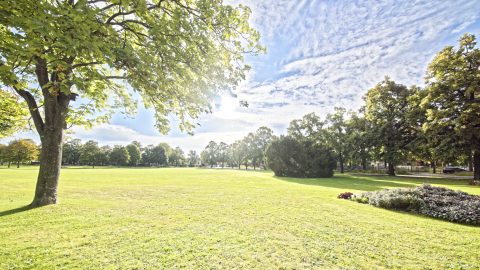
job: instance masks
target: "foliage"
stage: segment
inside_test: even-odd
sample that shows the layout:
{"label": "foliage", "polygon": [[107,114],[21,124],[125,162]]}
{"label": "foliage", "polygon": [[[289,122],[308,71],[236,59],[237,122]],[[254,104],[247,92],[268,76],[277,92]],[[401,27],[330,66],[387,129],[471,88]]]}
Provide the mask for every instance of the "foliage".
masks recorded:
{"label": "foliage", "polygon": [[16,163],[18,168],[22,162],[29,162],[34,160],[38,158],[38,148],[34,141],[29,139],[21,139],[19,140],[14,140],[10,142],[5,150],[6,158],[7,161]]}
{"label": "foliage", "polygon": [[354,200],[362,202],[368,201],[369,204],[379,207],[389,209],[393,209],[407,211],[417,213],[431,217],[448,220],[454,222],[476,225],[480,225],[480,196],[470,195],[461,191],[456,191],[442,187],[436,187],[426,184],[424,184],[418,187],[410,189],[397,189],[369,192],[356,196]]}
{"label": "foliage", "polygon": [[183,150],[179,147],[174,148],[176,149],[172,149],[172,150],[168,157],[168,164],[174,166],[184,166],[185,164],[185,156]]}
{"label": "foliage", "polygon": [[27,126],[28,112],[24,103],[19,101],[17,97],[10,93],[4,90],[0,89],[0,138],[9,136],[20,130],[24,129]]}
{"label": "foliage", "polygon": [[164,146],[160,145],[155,146],[151,145],[150,145],[145,148],[145,149],[142,155],[142,161],[144,165],[151,166],[166,166],[168,161],[167,158],[168,158]]}
{"label": "foliage", "polygon": [[99,164],[98,163],[97,159],[99,152],[100,154],[100,147],[98,146],[98,142],[92,140],[88,140],[81,148],[80,161],[82,164],[86,164],[91,166],[94,167]]}
{"label": "foliage", "polygon": [[141,153],[140,148],[137,144],[133,143],[127,145],[126,148],[129,154],[129,165],[134,166],[138,165],[141,159]]}
{"label": "foliage", "polygon": [[408,101],[411,91],[405,85],[398,84],[386,77],[383,81],[368,91],[365,97],[366,104],[365,111],[365,116],[372,126],[372,132],[376,135],[374,139],[375,144],[382,149],[384,160],[389,164],[389,175],[395,175],[394,166],[398,164],[405,158],[406,145],[413,140],[410,124],[407,117],[410,109]]}
{"label": "foliage", "polygon": [[305,141],[301,142],[289,136],[281,136],[280,138],[273,140],[267,148],[266,155],[268,167],[272,169],[276,176],[303,177],[329,177],[333,176],[333,170],[336,164],[334,156],[328,148],[310,141]]}
{"label": "foliage", "polygon": [[190,150],[188,154],[187,161],[188,166],[192,167],[197,166],[200,160],[200,158],[195,150]]}
{"label": "foliage", "polygon": [[[427,121],[424,126],[426,131],[436,134],[443,134],[439,139],[440,143],[453,141],[457,144],[462,144],[467,146],[467,152],[470,156],[471,151],[475,151],[475,164],[476,168],[475,179],[480,179],[480,49],[476,47],[476,39],[474,35],[466,34],[460,39],[458,48],[448,46],[438,53],[430,64],[427,71],[427,95],[423,102],[426,111]],[[458,146],[452,149],[459,149]]]}
{"label": "foliage", "polygon": [[110,154],[110,162],[115,165],[120,166],[125,166],[129,163],[130,159],[129,151],[128,151],[126,147],[118,145],[117,145],[115,146],[114,146]]}
{"label": "foliage", "polygon": [[65,164],[72,165],[76,165],[80,164],[80,160],[82,153],[82,147],[81,140],[79,139],[73,139],[64,143],[62,149],[62,163]]}

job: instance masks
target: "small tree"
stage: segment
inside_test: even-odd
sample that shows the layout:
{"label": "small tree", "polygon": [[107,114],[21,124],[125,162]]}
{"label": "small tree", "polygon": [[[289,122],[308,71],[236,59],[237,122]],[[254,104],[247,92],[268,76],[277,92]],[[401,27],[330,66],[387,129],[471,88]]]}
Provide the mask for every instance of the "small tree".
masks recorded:
{"label": "small tree", "polygon": [[17,164],[17,168],[19,168],[21,163],[30,162],[38,157],[38,149],[36,145],[33,140],[27,139],[22,139],[16,140],[10,142],[6,150],[8,162],[13,162]]}

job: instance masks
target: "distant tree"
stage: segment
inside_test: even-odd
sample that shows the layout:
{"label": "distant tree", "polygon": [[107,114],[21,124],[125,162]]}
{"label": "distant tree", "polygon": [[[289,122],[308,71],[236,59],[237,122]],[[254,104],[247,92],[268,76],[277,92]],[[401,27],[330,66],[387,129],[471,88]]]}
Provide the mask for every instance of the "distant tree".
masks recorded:
{"label": "distant tree", "polygon": [[298,140],[313,140],[317,143],[325,143],[326,138],[324,133],[326,132],[324,128],[325,122],[321,120],[321,118],[314,113],[310,113],[302,117],[303,118],[291,121],[287,131],[289,136]]}
{"label": "distant tree", "polygon": [[346,112],[345,108],[335,107],[335,112],[326,116],[326,123],[328,127],[325,133],[328,145],[333,148],[336,153],[340,167],[340,173],[344,173],[344,166],[346,151],[352,150],[347,148],[347,135],[346,133],[347,125],[345,117]]}
{"label": "distant tree", "polygon": [[268,145],[273,138],[273,132],[270,128],[266,127],[260,127],[255,131],[253,138],[251,145],[250,144],[251,149],[249,149],[250,157],[255,171],[256,165],[262,165],[265,169],[265,152]]}
{"label": "distant tree", "polygon": [[226,162],[228,162],[229,146],[229,145],[224,142],[222,142],[218,144],[217,149],[217,160],[221,165],[222,168],[224,168]]}
{"label": "distant tree", "polygon": [[246,162],[248,166],[248,161],[249,157],[248,152],[248,146],[245,140],[239,140],[235,142],[230,146],[231,151],[230,152],[232,163],[233,163],[238,166],[238,169],[240,169],[242,164]]}
{"label": "distant tree", "polygon": [[74,165],[78,165],[80,162],[80,158],[82,151],[82,144],[80,139],[73,139],[64,143],[62,149],[62,162],[63,164]]}
{"label": "distant tree", "polygon": [[8,162],[7,147],[6,145],[2,144],[0,144],[0,165],[4,165],[5,162]]}
{"label": "distant tree", "polygon": [[110,154],[110,162],[112,165],[121,166],[126,166],[129,162],[130,158],[129,153],[126,147],[119,145],[115,145],[112,150]]}
{"label": "distant tree", "polygon": [[110,163],[110,156],[112,149],[109,145],[101,146],[97,154],[96,155],[95,159],[97,163],[98,164],[104,166],[109,165]]}
{"label": "distant tree", "polygon": [[470,34],[466,34],[460,39],[458,49],[452,46],[448,46],[438,53],[429,65],[426,78],[427,88],[428,93],[424,100],[424,104],[427,109],[427,121],[425,125],[426,132],[441,133],[449,133],[442,137],[446,139],[453,138],[457,139],[463,144],[469,145],[468,156],[473,151],[474,180],[480,180],[480,49],[476,47],[476,37]]}
{"label": "distant tree", "polygon": [[172,149],[168,159],[169,161],[169,165],[176,166],[176,167],[183,166],[184,166],[185,162],[185,156],[183,150],[179,147],[174,148],[176,149]]}
{"label": "distant tree", "polygon": [[365,117],[357,113],[351,113],[349,118],[346,123],[346,146],[350,149],[349,153],[350,153],[349,157],[354,164],[360,164],[362,169],[365,170],[367,169],[367,164],[371,157],[370,149],[371,147],[371,138],[373,134],[371,134],[371,128],[369,127],[370,123],[365,119]]}
{"label": "distant tree", "polygon": [[142,161],[144,165],[150,166],[154,165],[155,166],[166,166],[167,164],[167,157],[165,149],[162,145],[152,146],[154,145],[150,145],[145,148],[143,155],[142,153]]}
{"label": "distant tree", "polygon": [[372,131],[375,135],[372,139],[375,144],[383,149],[384,158],[388,165],[388,175],[395,175],[395,166],[404,159],[406,152],[406,146],[412,139],[411,127],[408,119],[409,105],[408,101],[411,91],[404,85],[398,84],[386,77],[383,81],[368,91],[365,98],[366,102],[365,115],[367,119],[372,125]]}
{"label": "distant tree", "polygon": [[9,143],[6,150],[7,154],[7,158],[9,162],[13,162],[17,164],[17,168],[19,168],[21,163],[30,162],[38,157],[38,148],[34,141],[30,139],[21,139],[19,140],[15,140]]}
{"label": "distant tree", "polygon": [[203,163],[210,166],[211,168],[215,165],[217,164],[218,158],[218,145],[216,142],[212,141],[210,141],[203,151],[202,151],[200,156]]}
{"label": "distant tree", "polygon": [[165,151],[165,154],[167,158],[167,161],[165,165],[170,165],[174,166],[174,164],[170,164],[170,162],[169,158],[171,155],[173,151],[173,148],[167,143],[159,143],[159,146],[163,147]]}
{"label": "distant tree", "polygon": [[132,166],[137,166],[141,159],[141,154],[139,144],[132,142],[132,143],[126,146],[126,148],[129,154],[129,165]]}
{"label": "distant tree", "polygon": [[190,150],[188,154],[187,161],[188,162],[188,166],[192,167],[196,167],[194,166],[198,165],[200,158],[195,150]]}
{"label": "distant tree", "polygon": [[22,129],[26,128],[28,121],[28,111],[24,102],[20,102],[18,98],[9,92],[5,90],[0,89],[0,138],[7,137]]}
{"label": "distant tree", "polygon": [[100,149],[98,145],[98,142],[92,140],[88,140],[81,148],[80,158],[80,162],[81,164],[90,165],[93,169],[98,163],[97,159],[100,151]]}

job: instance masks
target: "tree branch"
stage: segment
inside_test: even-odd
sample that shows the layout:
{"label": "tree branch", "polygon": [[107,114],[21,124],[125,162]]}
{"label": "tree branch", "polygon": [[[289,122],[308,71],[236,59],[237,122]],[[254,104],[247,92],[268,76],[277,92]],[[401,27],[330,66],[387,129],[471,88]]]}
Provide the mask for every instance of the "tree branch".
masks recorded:
{"label": "tree branch", "polygon": [[[40,136],[43,136],[44,130],[44,126],[45,128],[44,122],[40,114],[38,105],[37,104],[34,97],[33,96],[30,92],[20,89],[19,89],[15,86],[13,86],[13,88],[26,102],[29,108],[29,110],[36,128]],[[17,83],[16,80],[15,83]]]}

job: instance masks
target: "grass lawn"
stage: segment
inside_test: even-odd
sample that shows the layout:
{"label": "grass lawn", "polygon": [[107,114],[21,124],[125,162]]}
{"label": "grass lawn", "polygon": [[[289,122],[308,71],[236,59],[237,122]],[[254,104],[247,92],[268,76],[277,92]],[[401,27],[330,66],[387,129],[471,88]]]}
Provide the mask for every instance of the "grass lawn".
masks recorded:
{"label": "grass lawn", "polygon": [[31,168],[0,169],[0,269],[170,269],[174,268],[199,269],[392,269],[480,269],[480,227],[466,226],[400,212],[391,211],[335,198],[340,193],[346,191],[356,192],[396,187],[410,187],[426,181],[480,195],[480,188],[466,185],[468,180],[418,179],[338,175],[330,179],[302,179],[273,177],[271,172],[204,169],[164,169],[74,168],[62,170],[58,205],[25,211],[20,208],[32,200],[37,169]]}

